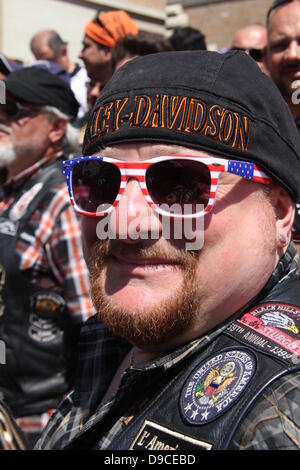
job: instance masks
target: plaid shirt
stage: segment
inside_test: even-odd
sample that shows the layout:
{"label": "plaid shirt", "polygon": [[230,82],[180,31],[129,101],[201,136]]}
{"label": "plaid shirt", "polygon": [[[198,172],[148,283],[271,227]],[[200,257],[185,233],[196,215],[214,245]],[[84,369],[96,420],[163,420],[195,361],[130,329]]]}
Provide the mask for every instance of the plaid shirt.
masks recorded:
{"label": "plaid shirt", "polygon": [[[54,292],[59,290],[63,290],[67,311],[74,323],[80,324],[86,321],[94,312],[89,293],[89,274],[82,253],[81,230],[75,213],[70,203],[66,185],[58,185],[52,187],[24,226],[16,243],[16,250],[19,260],[19,267],[21,271],[26,271],[31,281],[37,286]],[[27,169],[1,188],[0,199],[0,216],[12,205],[23,186],[31,177],[36,176],[49,160],[43,157],[39,162]],[[27,432],[36,432],[42,430],[54,410],[49,410],[42,415],[20,418],[17,423]]]}
{"label": "plaid shirt", "polygon": [[[107,329],[95,318],[90,319],[83,328],[80,343],[79,367],[74,390],[66,397],[50,420],[35,448],[41,450],[62,449],[69,445],[73,439],[81,435],[80,448],[87,449],[107,449],[116,436],[125,428],[133,417],[138,414],[157,391],[157,383],[162,389],[167,376],[166,372],[192,352],[200,353],[206,347],[234,320],[242,314],[239,312],[205,336],[193,341],[172,353],[149,363],[126,369],[116,394],[104,402],[103,397],[120,363],[130,349],[129,345],[117,338],[111,336]],[[232,449],[295,449],[300,448],[299,434],[300,414],[296,398],[300,384],[300,372],[283,377],[265,391],[256,401],[254,406],[241,424],[232,441]],[[291,244],[285,255],[280,261],[267,285],[259,295],[250,302],[254,306],[258,297],[263,298],[277,282],[297,271],[299,258],[295,247]],[[116,409],[116,417],[114,422],[104,424],[104,417],[112,409]],[[249,304],[243,308],[243,312],[248,309]],[[121,402],[123,407],[117,408]],[[96,425],[101,422],[101,426]]]}

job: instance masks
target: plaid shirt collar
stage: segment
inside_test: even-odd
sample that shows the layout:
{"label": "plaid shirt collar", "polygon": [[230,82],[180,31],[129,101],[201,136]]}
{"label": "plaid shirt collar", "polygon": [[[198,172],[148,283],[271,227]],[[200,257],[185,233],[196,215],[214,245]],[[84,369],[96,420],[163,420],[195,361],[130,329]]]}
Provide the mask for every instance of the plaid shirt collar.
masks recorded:
{"label": "plaid shirt collar", "polygon": [[[73,404],[82,409],[84,420],[88,418],[95,411],[112,380],[116,370],[125,356],[129,351],[131,346],[120,338],[111,335],[107,328],[94,316],[87,321],[82,329],[79,347],[79,360],[77,377],[72,398]],[[266,285],[259,294],[240,310],[233,315],[206,335],[196,339],[170,353],[151,362],[131,367],[135,371],[141,373],[159,369],[166,370],[173,366],[190,354],[200,350],[210,343],[226,329],[228,325],[243,313],[264,298],[278,284],[294,274],[298,269],[299,256],[295,245],[291,243],[275,269]]]}
{"label": "plaid shirt collar", "polygon": [[63,152],[59,152],[53,157],[45,156],[29,167],[25,169],[16,176],[11,178],[4,183],[2,188],[5,194],[8,195],[17,190],[21,186],[30,178],[37,174],[46,164],[62,156],[63,156]]}

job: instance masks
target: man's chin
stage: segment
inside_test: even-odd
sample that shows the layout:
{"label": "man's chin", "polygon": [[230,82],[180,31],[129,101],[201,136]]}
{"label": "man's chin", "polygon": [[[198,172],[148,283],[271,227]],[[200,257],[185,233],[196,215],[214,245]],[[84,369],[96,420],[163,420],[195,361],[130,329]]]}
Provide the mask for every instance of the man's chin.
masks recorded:
{"label": "man's chin", "polygon": [[148,311],[150,315],[154,311],[168,305],[176,296],[176,290],[172,291],[171,288],[168,293],[165,289],[158,293],[157,289],[153,289],[149,286],[140,286],[133,284],[125,286],[121,289],[112,293],[103,292],[103,297],[111,306],[117,310],[122,310],[128,312],[135,312],[141,316],[146,315]]}
{"label": "man's chin", "polygon": [[95,285],[92,285],[92,294],[94,305],[98,313],[98,317],[107,327],[113,335],[120,337],[124,339],[131,344],[141,347],[146,346],[154,346],[167,341],[169,342],[181,334],[195,318],[196,307],[193,301],[194,293],[190,292],[184,294],[181,290],[175,296],[174,294],[164,298],[159,299],[147,298],[136,290],[135,299],[132,297],[129,298],[121,295],[107,295],[100,289],[95,289]]}

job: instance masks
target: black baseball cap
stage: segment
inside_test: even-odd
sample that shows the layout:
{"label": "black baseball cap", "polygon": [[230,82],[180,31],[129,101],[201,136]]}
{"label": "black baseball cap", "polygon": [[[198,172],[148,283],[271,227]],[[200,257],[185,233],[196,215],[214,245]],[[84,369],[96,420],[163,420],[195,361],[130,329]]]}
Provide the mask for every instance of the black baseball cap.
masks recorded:
{"label": "black baseball cap", "polygon": [[7,92],[18,100],[41,106],[51,106],[55,107],[67,115],[72,119],[76,118],[78,111],[79,105],[70,87],[67,83],[44,68],[34,67],[26,67],[12,72],[5,78],[6,90]]}
{"label": "black baseball cap", "polygon": [[207,51],[177,51],[160,53],[137,58],[129,62],[119,69],[103,89],[97,102],[90,115],[85,134],[83,149],[83,155],[91,155],[110,145],[132,142],[163,142],[199,149],[232,159],[252,162],[258,165],[283,186],[295,201],[299,188],[300,160],[300,144],[298,131],[291,113],[274,82],[262,72],[253,59],[243,52],[231,51],[223,54]]}

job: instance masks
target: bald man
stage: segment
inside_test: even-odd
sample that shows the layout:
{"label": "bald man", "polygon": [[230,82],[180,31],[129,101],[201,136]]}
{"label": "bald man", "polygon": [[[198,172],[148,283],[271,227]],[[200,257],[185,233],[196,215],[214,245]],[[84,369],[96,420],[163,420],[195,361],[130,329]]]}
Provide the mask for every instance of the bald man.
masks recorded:
{"label": "bald man", "polygon": [[267,70],[263,61],[263,51],[266,46],[267,42],[267,30],[265,26],[258,24],[251,24],[238,30],[235,34],[233,40],[232,49],[236,49],[243,50],[255,60],[263,72],[267,74]]}
{"label": "bald man", "polygon": [[80,106],[77,118],[82,119],[88,110],[87,99],[87,92],[86,85],[89,80],[88,78],[86,69],[78,64],[71,61],[68,55],[68,51],[67,44],[55,30],[41,30],[34,35],[31,40],[30,45],[31,50],[34,56],[38,60],[45,60],[54,62],[67,71],[70,76],[70,86]]}

